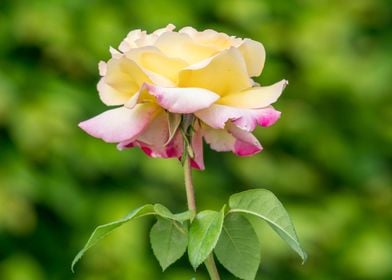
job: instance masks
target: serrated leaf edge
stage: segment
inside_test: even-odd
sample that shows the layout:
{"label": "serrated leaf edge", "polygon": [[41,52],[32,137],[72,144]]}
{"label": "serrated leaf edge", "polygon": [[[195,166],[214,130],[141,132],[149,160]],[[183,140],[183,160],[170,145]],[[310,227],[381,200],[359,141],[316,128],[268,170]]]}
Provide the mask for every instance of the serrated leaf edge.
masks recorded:
{"label": "serrated leaf edge", "polygon": [[[174,263],[184,255],[187,249],[187,245],[184,249],[183,252],[178,258],[174,260],[169,264],[165,266],[163,265],[162,264],[160,260],[157,256],[153,248],[151,238],[151,233],[154,226],[158,223],[159,217],[158,217],[157,221],[153,226],[150,231],[150,242],[152,250],[162,269],[162,271],[164,271],[170,266]],[[181,232],[185,234],[187,234],[183,229],[179,227],[177,223],[179,223],[179,222],[175,220],[169,219],[162,217],[159,218],[170,221],[171,224],[175,227]],[[188,240],[188,235],[187,238]]]}
{"label": "serrated leaf edge", "polygon": [[[207,255],[205,259],[200,261],[199,263],[193,263],[191,259],[189,258],[191,264],[195,271],[203,262],[204,262],[214,249],[215,248],[222,230],[223,226],[224,219],[225,213],[224,213],[226,206],[225,204],[220,211],[206,210],[199,212],[198,215],[201,213],[203,213],[205,211],[210,211],[218,213],[222,216],[222,219],[219,234],[216,236],[218,236],[215,241],[210,251]],[[206,232],[205,237],[207,234]],[[189,251],[189,246],[188,249]],[[208,230],[207,231],[208,233]]]}

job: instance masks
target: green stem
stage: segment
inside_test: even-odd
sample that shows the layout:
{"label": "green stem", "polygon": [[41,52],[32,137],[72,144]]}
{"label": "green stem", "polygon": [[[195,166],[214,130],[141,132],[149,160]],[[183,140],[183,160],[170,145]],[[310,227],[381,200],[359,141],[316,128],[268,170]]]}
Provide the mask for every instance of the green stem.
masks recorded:
{"label": "green stem", "polygon": [[212,280],[220,280],[220,277],[214,260],[213,253],[211,253],[207,258],[204,263],[206,266],[211,279]]}
{"label": "green stem", "polygon": [[[185,185],[187,200],[188,208],[192,213],[191,220],[194,220],[193,219],[196,214],[196,207],[194,190],[192,180],[192,170],[190,157],[188,153],[189,152],[185,152],[184,169],[184,173]],[[213,253],[211,253],[207,258],[204,263],[206,266],[211,280],[220,280],[220,277],[214,261]]]}
{"label": "green stem", "polygon": [[184,173],[185,185],[187,200],[188,208],[192,213],[192,220],[196,212],[196,207],[194,190],[192,180],[192,170],[190,158],[187,152],[184,156],[186,157],[184,163]]}

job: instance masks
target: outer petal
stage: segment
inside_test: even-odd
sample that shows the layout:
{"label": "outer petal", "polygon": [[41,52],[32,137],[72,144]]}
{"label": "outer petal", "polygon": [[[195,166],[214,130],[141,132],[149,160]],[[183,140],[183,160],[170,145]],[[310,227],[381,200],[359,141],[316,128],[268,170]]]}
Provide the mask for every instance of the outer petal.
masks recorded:
{"label": "outer petal", "polygon": [[119,47],[120,52],[126,52],[130,50],[131,49],[140,47],[149,46],[153,45],[160,36],[165,33],[173,31],[176,27],[172,24],[168,24],[165,28],[162,28],[157,30],[151,34],[147,34],[147,32],[139,29],[138,30],[134,30],[128,33],[127,37],[122,41]]}
{"label": "outer petal", "polygon": [[229,123],[228,126],[228,130],[236,139],[233,149],[233,152],[237,155],[242,156],[246,156],[253,155],[261,151],[262,147],[256,137],[252,134],[243,130],[242,130],[235,126]]}
{"label": "outer petal", "polygon": [[253,81],[249,78],[244,60],[240,52],[235,47],[221,52],[215,56],[185,69],[180,72],[179,87],[201,87],[212,91],[222,96],[232,93],[236,93],[251,87]]}
{"label": "outer petal", "polygon": [[203,135],[206,142],[210,145],[211,149],[215,150],[219,152],[232,151],[234,148],[235,143],[236,139],[227,131],[223,129],[213,129],[209,127],[203,127]]}
{"label": "outer petal", "polygon": [[95,117],[80,123],[79,126],[89,134],[95,137],[100,138],[107,142],[113,143],[120,142],[130,139],[140,134],[154,118],[160,109],[157,105],[151,104],[142,104],[136,105],[132,110],[125,107],[122,107],[106,111],[103,113]]}
{"label": "outer petal", "polygon": [[146,144],[156,147],[162,147],[166,144],[169,139],[170,134],[169,131],[169,125],[168,114],[164,111],[160,109],[160,112],[148,126],[137,138],[137,140]]}
{"label": "outer petal", "polygon": [[259,109],[243,109],[242,116],[232,122],[236,125],[236,126],[246,131],[253,131],[256,127],[258,125],[266,127],[273,125],[280,117],[281,113],[270,106],[270,107]]}
{"label": "outer petal", "polygon": [[265,126],[269,126],[276,122],[280,116],[280,112],[271,107],[259,109],[247,109],[237,108],[216,104],[212,104],[209,108],[196,112],[195,115],[204,122],[213,128],[219,129],[223,129],[228,121],[232,121],[235,125],[244,130],[249,131],[253,131],[257,125]]}
{"label": "outer petal", "polygon": [[170,112],[175,113],[192,113],[197,111],[208,107],[216,101],[219,97],[218,95],[208,90],[200,88],[168,88],[145,84],[146,87],[150,94],[156,97],[159,104]]}
{"label": "outer petal", "polygon": [[105,76],[106,74],[107,69],[107,65],[106,62],[102,61],[101,60],[98,64],[98,67],[100,76]]}
{"label": "outer petal", "polygon": [[259,76],[261,73],[264,66],[266,54],[265,55],[265,50],[262,44],[256,41],[249,39],[244,39],[243,43],[239,46],[239,50],[242,54],[245,60],[249,76],[252,77]]}
{"label": "outer petal", "polygon": [[277,100],[288,83],[286,79],[269,86],[261,87],[254,87],[241,92],[240,92],[222,97],[217,103],[230,106],[244,108],[261,108],[266,107],[273,103],[277,101]]}
{"label": "outer petal", "polygon": [[191,27],[185,27],[178,31],[181,33],[188,34],[198,44],[216,49],[220,51],[226,49],[230,48],[231,46],[235,46],[239,45],[242,41],[240,38],[231,37],[224,33],[218,32],[214,30],[208,29],[200,32],[195,29]]}
{"label": "outer petal", "polygon": [[172,31],[177,27],[173,24],[171,23],[166,26],[166,27],[158,29],[152,33],[157,36],[161,36],[163,34],[167,32],[171,32]]}
{"label": "outer petal", "polygon": [[151,157],[166,158],[180,158],[183,152],[183,141],[180,133],[177,133],[175,137],[165,146],[156,146],[150,145],[138,140],[123,141],[116,146],[121,150],[129,148],[138,147],[146,154]]}
{"label": "outer petal", "polygon": [[247,156],[255,154],[261,151],[262,147],[258,141],[251,133],[244,131],[229,123],[226,128],[228,130],[221,129],[203,128],[203,135],[206,141],[210,146],[213,149],[217,151],[231,151],[235,154],[241,156]]}
{"label": "outer petal", "polygon": [[146,31],[143,31],[139,29],[135,30],[130,31],[127,36],[121,43],[120,42],[119,49],[121,52],[125,52],[133,48],[139,47],[138,46],[137,41],[147,36]]}
{"label": "outer petal", "polygon": [[[122,142],[118,144],[117,148],[121,150],[127,148],[138,147],[142,149],[148,156],[153,157],[169,158],[174,157],[181,157],[183,150],[183,144],[181,134],[177,132],[173,135],[171,135],[171,130],[170,126],[172,125],[168,115],[165,111],[161,110],[155,118],[148,126],[145,130],[137,136]],[[174,119],[174,126],[178,122]]]}

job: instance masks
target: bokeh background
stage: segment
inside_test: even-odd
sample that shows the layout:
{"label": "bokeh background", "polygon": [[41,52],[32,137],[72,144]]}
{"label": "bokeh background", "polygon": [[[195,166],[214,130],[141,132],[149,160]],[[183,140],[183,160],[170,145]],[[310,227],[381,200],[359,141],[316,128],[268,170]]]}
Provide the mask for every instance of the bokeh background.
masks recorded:
{"label": "bokeh background", "polygon": [[[232,193],[255,187],[269,188],[278,196],[291,214],[301,241],[309,256],[308,262],[302,266],[299,258],[265,225],[259,224],[262,249],[262,261],[257,279],[392,279],[392,62],[392,6],[390,1],[348,0],[310,0],[270,1],[248,0],[152,1],[0,0],[0,280],[74,279],[87,280],[122,279],[207,279],[204,267],[193,273],[185,256],[163,274],[149,247],[148,230],[154,221],[150,219],[139,220],[122,227],[85,255],[73,275],[70,270],[71,260],[84,243],[95,226],[120,218],[141,204],[159,202],[178,212],[185,210],[181,165],[175,160],[150,159],[137,150],[117,151],[115,146],[90,137],[77,127],[78,122],[106,110],[97,95],[96,86],[99,77],[96,63],[110,57],[108,48],[117,46],[130,30],[140,28],[151,31],[173,22],[178,28],[189,25],[202,29],[211,28],[241,37],[248,37],[262,42],[267,50],[267,60],[264,72],[256,81],[267,86],[285,77],[291,82],[275,107],[283,112],[281,120],[274,127],[257,129],[256,134],[265,148],[264,152],[249,158],[238,158],[229,153],[206,152],[206,171],[194,173],[199,209],[219,209]],[[224,280],[233,278],[220,267]]]}

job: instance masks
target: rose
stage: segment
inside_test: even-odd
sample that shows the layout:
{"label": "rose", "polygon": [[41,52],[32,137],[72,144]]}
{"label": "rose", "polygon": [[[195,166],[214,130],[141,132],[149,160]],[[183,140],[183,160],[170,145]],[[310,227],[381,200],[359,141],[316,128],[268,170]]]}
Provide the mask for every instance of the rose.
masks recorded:
{"label": "rose", "polygon": [[98,84],[98,89],[101,100],[108,106],[122,106],[107,111],[91,119],[80,123],[80,127],[91,135],[111,143],[117,143],[119,149],[139,147],[149,156],[166,158],[175,157],[180,158],[184,148],[184,133],[180,133],[185,120],[190,121],[194,132],[190,142],[193,152],[193,167],[204,169],[202,144],[204,139],[212,149],[219,151],[230,151],[240,156],[252,155],[262,150],[260,143],[251,133],[257,125],[269,126],[276,122],[281,114],[271,106],[278,98],[288,81],[283,80],[270,86],[261,87],[250,78],[260,75],[264,65],[265,53],[262,44],[252,40],[233,37],[211,30],[199,32],[190,27],[186,27],[177,32],[173,31],[175,27],[171,24],[150,34],[140,30],[131,31],[119,46],[119,50],[111,48],[112,58],[107,62],[100,62],[99,67],[101,78]]}

